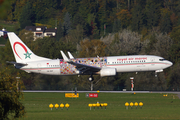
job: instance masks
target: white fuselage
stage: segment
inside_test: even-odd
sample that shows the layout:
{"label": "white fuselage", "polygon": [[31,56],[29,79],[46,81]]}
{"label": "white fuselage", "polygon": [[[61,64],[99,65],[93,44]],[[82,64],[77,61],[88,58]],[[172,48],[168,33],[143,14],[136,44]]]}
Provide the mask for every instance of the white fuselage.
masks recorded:
{"label": "white fuselage", "polygon": [[[122,56],[104,57],[88,58],[84,58],[70,59],[73,61],[78,63],[87,65],[91,66],[100,67],[101,69],[108,68],[115,68],[116,70],[116,72],[131,72],[150,71],[161,71],[166,68],[171,66],[172,64],[171,62],[166,60],[163,58],[158,56],[146,55],[132,55],[130,56]],[[73,75],[80,74],[79,69],[76,69],[76,66],[73,65],[66,62],[62,59],[55,59],[51,60],[47,60],[30,62],[26,63],[29,65],[21,67],[15,66],[18,68],[24,70],[29,73],[31,72],[44,74],[51,75]],[[98,71],[97,73],[93,73],[95,74],[99,74]]]}
{"label": "white fuselage", "polygon": [[69,58],[65,55],[63,51],[60,51],[63,58],[64,59],[54,59],[54,60],[35,55],[22,41],[16,34],[12,32],[7,33],[12,49],[16,62],[8,62],[14,64],[16,68],[23,70],[24,70],[29,73],[33,72],[36,73],[51,75],[74,75],[78,74],[83,75],[91,75],[90,79],[88,80],[92,80],[92,75],[96,74],[100,74],[101,77],[108,76],[113,76],[117,74],[117,72],[130,72],[149,71],[162,72],[165,68],[169,67],[173,64],[171,62],[166,60],[163,58],[158,56],[148,55],[141,55],[121,56],[105,57],[83,58],[78,58],[74,59],[70,52],[68,52]]}

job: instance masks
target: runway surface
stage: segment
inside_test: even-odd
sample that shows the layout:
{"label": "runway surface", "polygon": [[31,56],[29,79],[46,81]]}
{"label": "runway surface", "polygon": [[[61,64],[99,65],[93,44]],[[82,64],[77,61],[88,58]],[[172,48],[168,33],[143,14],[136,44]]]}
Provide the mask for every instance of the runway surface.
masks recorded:
{"label": "runway surface", "polygon": [[[105,93],[168,93],[177,94],[177,95],[179,98],[180,100],[180,91],[100,91],[98,92]],[[42,93],[46,92],[59,93],[71,93],[76,91],[56,91],[50,90],[52,91],[38,90],[25,90],[21,92],[27,92],[25,93],[29,92],[33,93],[32,92],[36,93],[37,92]],[[97,91],[77,91],[77,93],[97,93]]]}

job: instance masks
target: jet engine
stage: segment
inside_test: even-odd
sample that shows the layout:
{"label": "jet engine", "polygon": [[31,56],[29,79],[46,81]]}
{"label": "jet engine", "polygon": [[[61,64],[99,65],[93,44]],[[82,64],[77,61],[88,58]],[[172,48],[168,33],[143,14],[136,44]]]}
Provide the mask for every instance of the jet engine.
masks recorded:
{"label": "jet engine", "polygon": [[100,75],[101,77],[108,76],[115,76],[116,74],[116,69],[114,68],[103,68],[102,70],[101,68]]}

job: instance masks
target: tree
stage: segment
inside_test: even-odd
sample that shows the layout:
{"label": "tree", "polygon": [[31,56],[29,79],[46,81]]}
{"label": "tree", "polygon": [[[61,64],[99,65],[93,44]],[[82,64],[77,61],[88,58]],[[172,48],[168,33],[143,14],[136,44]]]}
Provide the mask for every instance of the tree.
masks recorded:
{"label": "tree", "polygon": [[[20,102],[19,101],[22,97],[23,93],[21,91],[23,87],[23,84],[21,80],[17,83],[17,81],[14,75],[16,74],[12,72],[9,68],[2,65],[0,67],[1,68],[0,71],[0,97],[0,119],[9,119],[10,116],[11,120],[13,118],[18,118],[24,116],[25,112],[23,104]],[[18,84],[19,89],[18,91],[17,86]],[[18,77],[18,74],[17,75]]]}
{"label": "tree", "polygon": [[57,28],[56,40],[58,40],[59,41],[61,37],[64,37],[64,31],[61,21],[59,21],[59,24]]}
{"label": "tree", "polygon": [[56,0],[35,0],[33,1],[28,1],[33,5],[34,11],[36,18],[36,22],[43,23],[44,23],[44,24],[48,22],[48,20],[53,18],[55,17],[57,12],[56,11],[58,7],[59,9],[60,1]]}
{"label": "tree", "polygon": [[82,49],[79,54],[79,57],[93,57],[98,55],[99,56],[105,56],[105,50],[106,46],[102,41],[98,40],[94,39],[96,40],[91,40],[91,41],[87,39],[84,40],[80,42],[81,48]]}
{"label": "tree", "polygon": [[[178,4],[176,8],[177,14],[177,16],[180,16],[180,1],[178,1]],[[178,25],[180,25],[180,17],[178,17]]]}
{"label": "tree", "polygon": [[71,22],[71,16],[67,11],[64,17],[64,23],[63,23],[65,35],[67,35],[70,31],[72,29],[71,26],[72,25]]}
{"label": "tree", "polygon": [[173,43],[171,47],[170,53],[171,57],[171,60],[174,62],[180,62],[180,25],[176,27],[172,30],[172,31],[170,35],[171,39],[172,37]]}
{"label": "tree", "polygon": [[130,14],[128,10],[122,9],[121,11],[116,14],[118,19],[121,21],[121,27],[123,28],[127,28],[127,26],[131,23],[131,19],[132,15]]}
{"label": "tree", "polygon": [[161,32],[165,33],[169,33],[172,29],[172,24],[170,19],[170,15],[167,13],[164,14],[166,15],[162,15],[161,18],[160,28]]}
{"label": "tree", "polygon": [[141,30],[141,29],[143,26],[144,17],[143,13],[143,9],[140,4],[137,4],[134,8],[134,9],[132,13],[132,25],[131,26],[133,31],[137,31]]}
{"label": "tree", "polygon": [[121,30],[121,20],[117,19],[115,19],[114,22],[113,27],[113,31],[112,29],[113,33],[119,32],[117,31]]}
{"label": "tree", "polygon": [[168,84],[169,90],[173,90],[178,91],[180,90],[180,76],[179,72],[180,68],[180,64],[178,63],[172,66],[174,67],[171,67],[171,71],[170,72]]}
{"label": "tree", "polygon": [[[81,0],[79,8],[79,13],[81,14],[85,21],[85,19],[89,18],[88,17],[88,14],[93,13],[95,9],[93,8],[95,4],[94,3],[96,2],[92,2],[88,0]],[[86,21],[87,21],[88,20],[86,20]]]}
{"label": "tree", "polygon": [[73,16],[77,13],[79,7],[77,2],[74,1],[76,0],[71,0],[68,2],[68,6],[67,9],[69,13]]}
{"label": "tree", "polygon": [[91,32],[92,36],[90,37],[93,39],[98,39],[99,37],[99,31],[97,25],[97,24],[92,21],[91,24],[91,30],[92,28]]}
{"label": "tree", "polygon": [[106,54],[115,56],[115,55],[119,56],[117,55],[126,55],[124,54],[132,55],[139,54],[141,50],[142,46],[143,48],[143,43],[140,41],[141,37],[142,36],[137,33],[138,32],[133,32],[129,30],[124,29],[124,30],[121,31],[116,33],[110,34],[109,35],[104,37],[105,38],[101,38],[101,42],[102,40],[103,42],[107,47],[106,48]]}
{"label": "tree", "polygon": [[75,15],[73,18],[73,29],[76,28],[77,25],[81,25],[85,31],[86,29],[86,25],[87,25],[81,14],[79,12],[76,14]]}
{"label": "tree", "polygon": [[125,77],[127,77],[125,83],[126,89],[130,90],[131,86],[129,78],[132,76],[134,76],[135,91],[136,90],[157,90],[155,91],[159,90],[158,91],[166,90],[167,88],[167,83],[165,78],[165,74],[163,72],[158,74],[158,76],[156,77],[154,76],[154,72],[139,72],[136,76],[135,73],[130,73]]}
{"label": "tree", "polygon": [[73,45],[77,45],[82,39],[83,41],[84,31],[81,25],[79,23],[76,27],[76,29],[71,30],[69,34],[67,35],[66,40],[67,40],[73,43]]}
{"label": "tree", "polygon": [[158,24],[158,22],[160,14],[158,8],[159,3],[158,5],[157,2],[155,3],[152,1],[147,1],[146,7],[145,8],[146,20],[147,24],[147,28],[152,28],[153,26],[157,26]]}
{"label": "tree", "polygon": [[0,18],[2,19],[6,19],[8,17],[8,13],[11,9],[12,6],[11,6],[13,2],[10,0],[1,0],[0,3],[0,7],[1,5],[0,10],[1,11]]}
{"label": "tree", "polygon": [[32,7],[30,3],[28,1],[27,4],[23,7],[22,12],[19,19],[20,28],[23,29],[27,26],[32,26],[35,21],[35,20]]}

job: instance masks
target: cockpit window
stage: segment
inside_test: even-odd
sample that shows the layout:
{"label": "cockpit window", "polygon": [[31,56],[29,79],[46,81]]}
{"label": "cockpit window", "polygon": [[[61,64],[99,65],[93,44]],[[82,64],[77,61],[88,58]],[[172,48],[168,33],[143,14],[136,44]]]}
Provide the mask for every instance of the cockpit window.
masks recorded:
{"label": "cockpit window", "polygon": [[164,61],[166,59],[159,59],[159,61]]}

